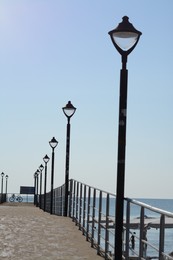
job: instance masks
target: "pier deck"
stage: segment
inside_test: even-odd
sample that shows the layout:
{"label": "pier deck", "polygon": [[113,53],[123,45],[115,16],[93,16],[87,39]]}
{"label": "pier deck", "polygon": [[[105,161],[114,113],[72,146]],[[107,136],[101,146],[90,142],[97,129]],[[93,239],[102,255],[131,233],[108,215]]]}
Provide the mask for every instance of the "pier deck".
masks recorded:
{"label": "pier deck", "polygon": [[64,260],[77,259],[85,260],[86,259],[90,260],[103,259],[97,255],[97,251],[91,247],[90,243],[89,243],[75,225],[70,218],[56,216],[44,212],[38,208],[28,204],[25,205],[16,203],[12,204],[0,204],[0,259],[27,260],[56,260],[60,259]]}

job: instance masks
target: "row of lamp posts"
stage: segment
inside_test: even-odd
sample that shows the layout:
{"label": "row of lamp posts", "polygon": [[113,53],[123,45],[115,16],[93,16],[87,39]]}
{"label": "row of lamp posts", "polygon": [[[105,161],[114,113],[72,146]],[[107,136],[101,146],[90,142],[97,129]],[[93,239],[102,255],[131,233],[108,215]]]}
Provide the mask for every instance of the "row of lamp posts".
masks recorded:
{"label": "row of lamp posts", "polygon": [[[126,132],[127,110],[127,90],[128,72],[126,67],[127,63],[127,57],[133,50],[136,46],[142,33],[134,28],[134,26],[129,22],[129,18],[125,15],[122,22],[114,29],[109,32],[112,42],[114,46],[120,54],[122,59],[122,68],[120,74],[120,85],[119,108],[119,115],[118,138],[118,148],[117,171],[117,176],[116,199],[116,207],[115,226],[116,230],[115,237],[115,259],[122,259],[122,244],[123,222],[124,193],[125,173],[125,163],[126,141]],[[65,197],[64,216],[67,216],[68,202],[68,193],[69,171],[70,142],[70,119],[73,115],[77,109],[69,101],[67,105],[62,108],[64,113],[67,118],[67,125],[66,148],[66,153],[65,176]],[[50,212],[52,215],[53,207],[53,196],[54,174],[54,150],[58,143],[54,137],[49,143],[52,149],[52,156],[51,179],[51,201]],[[36,191],[37,196],[38,194],[38,175],[40,172],[40,200],[39,202],[41,207],[42,180],[42,173],[44,166],[41,164],[39,168],[36,172],[34,176]],[[43,159],[45,163],[45,173],[44,194],[44,209],[45,211],[46,199],[46,192],[47,170],[47,164],[50,158],[46,155]],[[2,171],[1,175],[2,179],[1,186],[1,198],[3,194],[3,179],[5,174]],[[6,194],[7,192],[7,185],[8,175],[6,175]],[[33,201],[37,204],[39,201]]]}
{"label": "row of lamp posts", "polygon": [[[125,163],[126,141],[126,132],[127,110],[127,90],[128,72],[126,67],[127,63],[127,57],[133,50],[136,46],[142,33],[134,28],[134,26],[129,22],[129,18],[125,15],[122,22],[114,29],[109,32],[112,42],[114,46],[120,54],[122,59],[122,68],[120,74],[120,84],[119,107],[119,115],[118,138],[118,154],[117,165],[116,202],[115,231],[115,259],[122,259],[123,248],[122,247],[123,221],[124,195],[125,171]],[[67,105],[62,109],[67,118],[67,128],[66,151],[66,159],[65,182],[65,199],[64,216],[67,216],[68,202],[68,191],[69,169],[70,141],[70,119],[75,112],[76,108],[69,101]],[[53,190],[54,161],[54,148],[57,146],[52,146],[52,170],[51,193],[51,211],[52,213]]]}
{"label": "row of lamp posts", "polygon": [[[68,188],[69,180],[69,170],[70,150],[70,120],[74,113],[75,113],[76,109],[72,104],[70,100],[66,106],[62,108],[62,109],[64,113],[67,118],[67,123],[66,144],[66,152],[65,173],[65,202],[63,211],[63,215],[67,217],[68,209],[68,194],[69,186]],[[50,159],[47,154],[43,159],[44,163],[45,163],[45,167],[41,164],[39,168],[35,173],[34,176],[34,180],[35,194],[34,203],[37,207],[38,205],[38,177],[40,174],[40,190],[39,203],[40,209],[42,206],[42,202],[41,198],[42,192],[42,175],[43,169],[45,169],[44,188],[44,204],[43,209],[45,212],[46,208],[46,198],[47,178],[47,164]],[[49,143],[49,144],[52,149],[52,153],[51,172],[51,180],[50,201],[50,214],[54,213],[53,212],[53,199],[54,179],[54,167],[55,153],[54,151],[57,145],[58,145],[58,141],[57,141],[54,136]]]}

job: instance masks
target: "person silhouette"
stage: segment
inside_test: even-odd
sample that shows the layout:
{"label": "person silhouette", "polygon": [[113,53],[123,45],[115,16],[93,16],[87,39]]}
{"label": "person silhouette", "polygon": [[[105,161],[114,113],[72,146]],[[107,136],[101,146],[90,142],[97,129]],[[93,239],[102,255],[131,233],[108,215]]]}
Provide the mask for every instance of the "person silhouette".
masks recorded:
{"label": "person silhouette", "polygon": [[135,248],[135,234],[137,233],[133,232],[130,239],[131,243],[132,250],[133,249]]}

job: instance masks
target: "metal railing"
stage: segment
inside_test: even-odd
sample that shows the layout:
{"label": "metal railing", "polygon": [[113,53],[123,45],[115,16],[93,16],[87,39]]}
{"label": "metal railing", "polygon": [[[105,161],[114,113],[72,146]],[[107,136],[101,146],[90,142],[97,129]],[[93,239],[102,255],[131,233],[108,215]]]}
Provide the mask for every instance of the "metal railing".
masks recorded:
{"label": "metal railing", "polygon": [[[170,252],[173,247],[172,243],[173,239],[173,213],[157,208],[135,200],[130,199],[126,199],[126,213],[125,222],[124,226],[126,235],[125,238],[125,246],[126,258],[124,259],[129,259],[129,252],[140,259],[157,259],[164,260],[173,259],[173,253]],[[137,241],[137,249],[133,248],[133,246],[129,246],[130,235],[133,235]],[[138,216],[140,217],[131,217],[131,212],[133,207],[137,208],[139,213]],[[134,232],[135,229],[139,232]],[[154,233],[154,239],[152,238]]]}
{"label": "metal railing", "polygon": [[[124,205],[124,221],[123,244],[123,252],[122,259],[146,259],[173,260],[173,257],[170,253],[173,240],[173,213],[159,209],[135,200],[127,198],[125,198]],[[115,215],[116,195],[79,182],[75,180],[70,180],[69,185],[68,210],[68,215],[76,224],[85,236],[87,241],[90,241],[92,247],[96,248],[97,254],[102,256],[106,259],[114,259],[115,231]],[[54,188],[53,207],[53,214],[63,216],[65,200],[65,189],[64,185],[55,189]],[[46,196],[46,210],[44,211],[50,212],[50,196],[49,192]],[[44,200],[44,195],[42,195],[42,200],[41,207],[43,210]],[[169,233],[169,237],[172,237],[172,241],[168,241],[167,237],[167,233]],[[133,243],[131,238],[133,235]],[[152,237],[154,233],[154,240]]]}

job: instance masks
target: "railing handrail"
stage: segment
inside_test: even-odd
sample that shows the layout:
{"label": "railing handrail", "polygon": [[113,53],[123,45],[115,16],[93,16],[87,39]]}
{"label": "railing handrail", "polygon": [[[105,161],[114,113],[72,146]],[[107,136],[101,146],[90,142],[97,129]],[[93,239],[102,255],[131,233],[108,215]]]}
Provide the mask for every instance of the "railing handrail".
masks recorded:
{"label": "railing handrail", "polygon": [[169,217],[173,218],[173,213],[169,212],[170,211],[163,210],[159,208],[152,206],[149,205],[145,203],[135,200],[135,199],[126,198],[124,199],[134,204],[145,208],[154,212],[165,215]]}
{"label": "railing handrail", "polygon": [[110,195],[116,197],[116,194],[114,193],[109,192],[95,187],[96,186],[92,186],[84,183],[76,180],[74,179],[70,179],[70,181],[74,181],[83,185],[92,188],[90,189],[94,189],[100,192],[101,191],[102,192]]}

